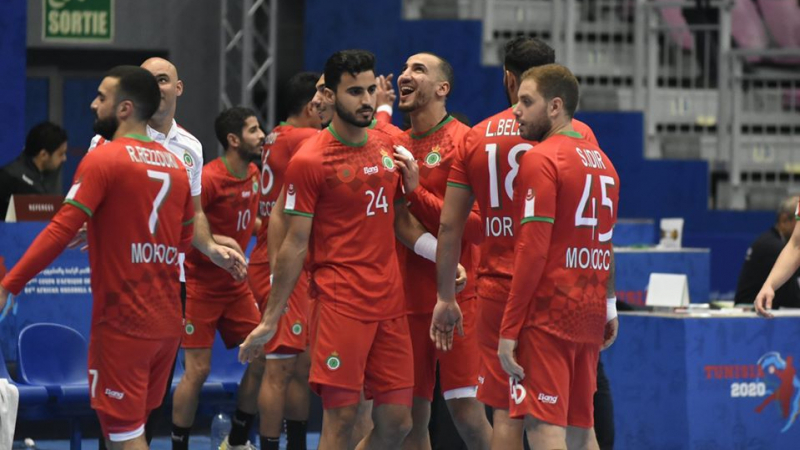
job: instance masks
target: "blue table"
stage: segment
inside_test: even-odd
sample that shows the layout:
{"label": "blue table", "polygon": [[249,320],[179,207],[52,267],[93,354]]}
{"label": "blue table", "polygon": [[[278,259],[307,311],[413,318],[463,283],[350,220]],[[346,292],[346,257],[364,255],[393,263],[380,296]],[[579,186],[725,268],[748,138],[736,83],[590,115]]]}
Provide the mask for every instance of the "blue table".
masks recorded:
{"label": "blue table", "polygon": [[[734,316],[690,317],[673,314],[623,313],[620,317],[620,334],[616,343],[602,355],[613,393],[616,429],[616,447],[620,449],[800,449],[800,378],[795,370],[800,368],[800,315],[769,320],[758,318],[752,312]],[[786,414],[782,409],[781,401],[785,402]]]}
{"label": "blue table", "polygon": [[614,247],[616,265],[616,285],[617,299],[635,305],[644,305],[648,288],[650,274],[654,272],[686,274],[688,278],[690,302],[695,303],[705,303],[709,302],[710,278],[710,249],[696,249],[688,248],[669,250],[670,249],[618,247]]}

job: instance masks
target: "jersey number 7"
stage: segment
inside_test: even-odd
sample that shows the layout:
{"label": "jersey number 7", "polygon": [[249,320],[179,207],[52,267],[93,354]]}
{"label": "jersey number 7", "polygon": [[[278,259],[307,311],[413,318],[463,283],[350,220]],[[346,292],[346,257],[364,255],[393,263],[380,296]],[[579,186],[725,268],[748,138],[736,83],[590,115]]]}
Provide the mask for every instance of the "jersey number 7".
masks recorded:
{"label": "jersey number 7", "polygon": [[170,190],[171,180],[169,173],[152,170],[148,170],[147,172],[149,177],[163,183],[153,202],[153,207],[150,214],[148,223],[151,234],[155,234],[156,227],[158,220],[158,211],[163,204]]}

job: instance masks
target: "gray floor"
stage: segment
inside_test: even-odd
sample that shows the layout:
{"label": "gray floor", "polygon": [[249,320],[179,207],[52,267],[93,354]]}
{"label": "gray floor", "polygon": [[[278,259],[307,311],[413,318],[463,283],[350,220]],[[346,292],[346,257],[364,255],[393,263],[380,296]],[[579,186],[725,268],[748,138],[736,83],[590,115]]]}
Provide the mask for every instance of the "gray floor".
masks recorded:
{"label": "gray floor", "polygon": [[[26,450],[30,449],[41,450],[70,450],[69,441],[64,440],[35,441],[35,447],[26,447],[23,442],[15,442],[13,450]],[[190,449],[195,450],[210,450],[210,439],[206,436],[191,436],[190,441]],[[151,445],[151,450],[171,450],[171,444],[169,438],[164,437],[154,439]],[[308,449],[314,449],[318,447],[319,439],[319,434],[315,433],[309,433],[307,440]],[[97,439],[83,439],[82,450],[97,450]],[[282,438],[281,448],[285,449],[285,439]]]}

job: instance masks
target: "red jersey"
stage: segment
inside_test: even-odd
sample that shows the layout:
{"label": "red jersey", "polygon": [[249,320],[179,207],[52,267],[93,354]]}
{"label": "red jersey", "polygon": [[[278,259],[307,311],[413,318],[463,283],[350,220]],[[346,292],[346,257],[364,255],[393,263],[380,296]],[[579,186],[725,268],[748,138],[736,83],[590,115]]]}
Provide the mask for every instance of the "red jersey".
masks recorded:
{"label": "red jersey", "polygon": [[279,126],[275,127],[267,137],[262,153],[262,168],[260,180],[260,198],[258,206],[258,215],[262,220],[262,224],[257,233],[257,240],[250,257],[250,264],[269,263],[268,250],[268,228],[269,218],[283,185],[285,172],[291,158],[304,140],[319,133],[319,129],[309,128],[298,128],[282,122]]}
{"label": "red jersey", "polygon": [[[203,168],[201,200],[204,211],[209,223],[212,234],[228,236],[234,239],[242,249],[246,250],[255,225],[258,203],[258,168],[250,162],[245,176],[232,173],[224,156],[211,161]],[[192,248],[187,254],[185,264],[187,276],[187,289],[212,297],[227,296],[249,290],[247,284],[237,282],[223,269],[216,265],[196,248]]]}
{"label": "red jersey", "polygon": [[[422,135],[415,135],[408,129],[404,143],[419,163],[420,181],[419,187],[407,195],[410,212],[434,235],[438,235],[443,200],[450,168],[455,154],[469,128],[451,116],[447,116],[443,121]],[[411,314],[432,313],[437,301],[436,270],[435,263],[423,258],[404,246],[398,246],[398,250],[404,253],[400,258],[403,263],[407,313]],[[472,246],[462,241],[461,264],[468,270],[468,279],[474,279],[472,256]],[[461,300],[475,297],[474,283],[457,296]]]}
{"label": "red jersey", "polygon": [[180,337],[182,319],[179,286],[176,282],[179,271],[179,249],[181,241],[191,237],[191,224],[194,214],[188,179],[184,165],[164,147],[142,136],[128,135],[107,143],[84,157],[76,171],[75,180],[64,202],[81,209],[90,216],[87,230],[93,299],[92,328],[108,326],[124,334],[145,339],[162,339]]}
{"label": "red jersey", "polygon": [[394,164],[392,142],[384,135],[368,129],[364,141],[357,143],[344,142],[334,131],[332,125],[317,135],[306,141],[291,160],[286,173],[285,214],[313,217],[313,224],[309,244],[309,270],[311,277],[309,293],[312,298],[334,305],[340,314],[363,321],[375,321],[395,318],[403,315],[403,290],[395,249],[394,218],[394,202],[402,199],[400,170]]}
{"label": "red jersey", "polygon": [[405,132],[391,123],[391,117],[385,112],[376,113],[376,117],[383,116],[382,120],[374,119],[369,126],[369,128],[381,133],[391,138],[396,141],[400,141],[404,139],[405,135]]}
{"label": "red jersey", "polygon": [[618,209],[619,181],[616,171],[610,160],[596,144],[585,139],[578,132],[563,132],[550,137],[523,156],[515,187],[514,204],[518,235],[515,251],[514,277],[501,328],[501,337],[516,340],[522,326],[535,326],[562,339],[579,343],[602,344],[606,319],[606,288],[613,256],[612,237]]}
{"label": "red jersey", "polygon": [[[525,140],[519,134],[518,125],[511,107],[477,124],[467,135],[453,163],[448,182],[449,186],[470,189],[477,200],[484,223],[485,238],[480,247],[481,258],[477,270],[477,291],[481,298],[502,302],[506,302],[510,289],[514,259],[513,250],[514,243],[512,205],[514,180],[519,170],[519,162],[522,155],[537,143]],[[594,134],[586,124],[573,119],[572,124],[575,130],[596,145]]]}

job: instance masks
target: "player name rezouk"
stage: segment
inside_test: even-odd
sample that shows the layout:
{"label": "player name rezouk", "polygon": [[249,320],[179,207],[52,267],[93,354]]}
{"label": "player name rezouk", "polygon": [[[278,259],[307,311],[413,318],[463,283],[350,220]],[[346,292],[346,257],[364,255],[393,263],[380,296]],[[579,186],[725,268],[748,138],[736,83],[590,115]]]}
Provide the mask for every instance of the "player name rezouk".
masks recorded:
{"label": "player name rezouk", "polygon": [[148,263],[164,263],[170,265],[174,265],[178,263],[178,248],[156,243],[131,243],[131,260],[133,264]]}
{"label": "player name rezouk", "polygon": [[135,146],[125,146],[126,149],[132,161],[160,167],[177,168],[181,168],[173,155],[168,152]]}
{"label": "player name rezouk", "polygon": [[609,271],[612,256],[610,249],[600,249],[578,248],[573,247],[566,250],[566,268],[573,268],[602,270]]}

